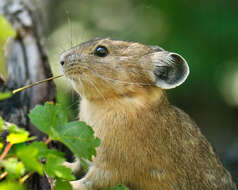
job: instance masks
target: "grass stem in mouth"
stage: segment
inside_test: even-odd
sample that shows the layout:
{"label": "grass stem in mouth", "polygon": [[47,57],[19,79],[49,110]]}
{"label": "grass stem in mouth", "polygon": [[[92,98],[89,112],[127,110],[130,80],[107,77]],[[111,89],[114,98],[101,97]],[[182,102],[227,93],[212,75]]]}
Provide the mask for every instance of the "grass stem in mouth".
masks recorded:
{"label": "grass stem in mouth", "polygon": [[29,85],[27,85],[23,87],[16,89],[12,91],[12,94],[15,94],[19,92],[28,88],[32,87],[41,83],[48,82],[46,81],[52,80],[63,76],[65,75],[60,75],[52,77],[39,81]]}

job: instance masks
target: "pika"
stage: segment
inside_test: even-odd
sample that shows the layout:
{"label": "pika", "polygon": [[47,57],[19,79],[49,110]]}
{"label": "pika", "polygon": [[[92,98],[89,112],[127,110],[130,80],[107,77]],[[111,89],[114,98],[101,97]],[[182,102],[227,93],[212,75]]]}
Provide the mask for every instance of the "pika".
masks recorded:
{"label": "pika", "polygon": [[64,74],[71,82],[73,87],[81,97],[79,118],[94,128],[96,136],[101,139],[101,144],[97,149],[97,156],[93,160],[87,173],[82,179],[70,182],[75,190],[96,190],[120,184],[124,184],[132,190],[235,190],[236,187],[229,172],[225,169],[209,143],[189,116],[181,110],[171,105],[168,101],[165,90],[177,87],[185,81],[189,73],[189,68],[184,58],[178,54],[166,51],[158,46],[147,46],[139,43],[115,40],[107,38],[101,39],[97,38],[83,43],[61,54],[60,61]]}

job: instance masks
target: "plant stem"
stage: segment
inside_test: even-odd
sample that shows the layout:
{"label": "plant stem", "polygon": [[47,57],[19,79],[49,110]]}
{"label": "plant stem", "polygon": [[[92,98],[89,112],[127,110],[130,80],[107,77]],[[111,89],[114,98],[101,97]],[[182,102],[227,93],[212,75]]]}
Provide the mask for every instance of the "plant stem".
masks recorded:
{"label": "plant stem", "polygon": [[13,144],[9,143],[8,143],[5,148],[3,152],[0,157],[0,162],[3,160],[11,148]]}
{"label": "plant stem", "polygon": [[58,75],[60,76],[51,77],[47,79],[42,80],[29,85],[27,85],[18,89],[13,90],[12,93],[14,94],[23,90],[31,87],[37,85],[41,83],[47,82],[47,81],[55,79],[64,76],[62,75]]}
{"label": "plant stem", "polygon": [[52,139],[48,138],[45,142],[46,146],[47,145],[52,141]]}
{"label": "plant stem", "polygon": [[1,180],[9,173],[6,171],[4,172],[0,175],[0,180]]}
{"label": "plant stem", "polygon": [[30,172],[24,176],[23,177],[19,179],[19,183],[22,184],[32,175],[34,174],[34,172]]}

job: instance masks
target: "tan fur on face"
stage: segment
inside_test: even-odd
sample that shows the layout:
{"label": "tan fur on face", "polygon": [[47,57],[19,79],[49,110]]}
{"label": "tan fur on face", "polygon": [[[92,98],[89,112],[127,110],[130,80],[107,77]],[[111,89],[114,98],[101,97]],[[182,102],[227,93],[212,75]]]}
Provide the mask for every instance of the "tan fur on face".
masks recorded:
{"label": "tan fur on face", "polygon": [[[153,68],[152,64],[145,63],[144,57],[153,51],[146,46],[136,43],[120,41],[114,41],[107,39],[93,41],[80,45],[63,54],[65,61],[64,69],[65,75],[75,81],[75,89],[82,95],[90,99],[101,99],[118,96],[130,95],[136,92],[138,87],[143,86],[153,86],[154,82],[151,75]],[[107,47],[109,51],[109,55],[103,58],[95,56],[92,51],[99,45]],[[127,72],[123,71],[127,70]]]}
{"label": "tan fur on face", "polygon": [[[132,190],[221,190],[232,190],[236,189],[229,173],[224,168],[208,142],[190,117],[181,110],[169,104],[165,91],[155,86],[155,80],[153,76],[153,49],[147,46],[138,43],[130,42],[118,41],[107,39],[97,39],[82,44],[64,53],[61,58],[65,61],[63,68],[65,75],[71,80],[76,91],[81,95],[82,99],[80,105],[80,119],[93,127],[96,136],[101,139],[101,144],[97,149],[97,155],[93,160],[91,167],[85,177],[78,181],[72,182],[74,189],[83,190],[94,190],[123,183],[127,185]],[[105,57],[98,57],[93,54],[94,50],[99,45],[107,47],[109,54]]]}

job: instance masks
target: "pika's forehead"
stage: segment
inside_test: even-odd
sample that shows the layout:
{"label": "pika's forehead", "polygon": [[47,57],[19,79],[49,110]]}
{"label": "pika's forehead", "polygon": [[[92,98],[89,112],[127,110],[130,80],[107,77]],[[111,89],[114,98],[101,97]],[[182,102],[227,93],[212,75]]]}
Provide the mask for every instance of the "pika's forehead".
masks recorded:
{"label": "pika's forehead", "polygon": [[129,56],[144,55],[153,52],[153,50],[151,47],[135,42],[122,41],[118,40],[114,40],[107,38],[97,38],[90,40],[83,43],[79,44],[76,48],[78,51],[90,54],[99,46],[103,46],[107,48],[110,54],[113,55]]}

